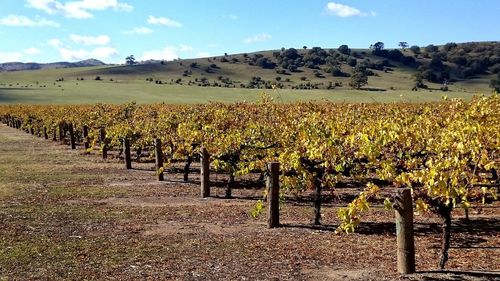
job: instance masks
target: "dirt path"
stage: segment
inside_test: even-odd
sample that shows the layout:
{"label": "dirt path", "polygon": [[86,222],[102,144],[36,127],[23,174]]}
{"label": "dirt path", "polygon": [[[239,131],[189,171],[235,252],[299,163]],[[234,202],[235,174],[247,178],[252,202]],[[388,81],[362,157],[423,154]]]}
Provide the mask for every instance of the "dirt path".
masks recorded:
{"label": "dirt path", "polygon": [[[157,183],[150,164],[134,164],[135,170],[125,170],[118,159],[101,160],[98,155],[81,155],[81,146],[75,151],[57,143],[43,140],[0,124],[0,280],[100,280],[104,279],[117,280],[500,280],[500,250],[500,213],[498,205],[484,210],[480,216],[471,215],[471,222],[455,221],[448,267],[454,272],[439,273],[430,271],[435,268],[439,246],[439,228],[435,217],[417,217],[417,267],[420,273],[408,276],[399,276],[396,272],[394,225],[392,215],[379,209],[372,209],[357,234],[337,235],[332,232],[336,228],[335,207],[324,207],[324,227],[312,228],[309,223],[314,214],[312,208],[306,204],[286,203],[282,209],[282,221],[286,226],[272,231],[265,227],[265,216],[254,219],[248,215],[262,191],[250,188],[237,190],[233,194],[240,199],[199,198],[198,176],[193,173],[190,183],[182,183],[180,174],[169,174],[166,182]],[[213,190],[213,194],[223,195],[223,188]],[[214,179],[221,180],[222,175],[214,175]]]}

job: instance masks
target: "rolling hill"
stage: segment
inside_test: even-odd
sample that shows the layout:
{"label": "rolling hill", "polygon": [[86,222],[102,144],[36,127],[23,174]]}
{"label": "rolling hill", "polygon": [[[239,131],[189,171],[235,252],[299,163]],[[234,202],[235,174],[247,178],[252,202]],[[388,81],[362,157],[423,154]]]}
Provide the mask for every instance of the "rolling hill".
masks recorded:
{"label": "rolling hill", "polygon": [[[472,94],[490,93],[489,83],[500,70],[500,42],[451,43],[441,46],[412,47],[403,49],[383,49],[377,42],[372,49],[351,49],[344,45],[338,48],[327,49],[319,48],[285,49],[193,59],[140,63],[133,65],[96,65],[88,67],[53,68],[49,66],[39,70],[0,72],[0,102],[6,103],[21,102],[45,103],[44,97],[49,102],[63,103],[121,102],[132,100],[140,102],[157,102],[162,101],[179,103],[204,102],[209,100],[222,101],[253,100],[263,91],[275,93],[285,100],[310,99],[350,100],[357,101],[385,101],[396,100],[403,95],[410,101],[435,100],[440,98],[443,89],[451,96],[470,98]],[[353,89],[349,86],[353,72],[361,72],[368,75],[368,84],[360,89]],[[64,91],[64,98],[59,93]]]}
{"label": "rolling hill", "polygon": [[89,59],[81,61],[72,63],[68,62],[43,63],[24,63],[18,62],[0,63],[0,71],[20,71],[33,70],[48,69],[71,68],[79,67],[100,66],[107,65],[101,61],[94,59]]}

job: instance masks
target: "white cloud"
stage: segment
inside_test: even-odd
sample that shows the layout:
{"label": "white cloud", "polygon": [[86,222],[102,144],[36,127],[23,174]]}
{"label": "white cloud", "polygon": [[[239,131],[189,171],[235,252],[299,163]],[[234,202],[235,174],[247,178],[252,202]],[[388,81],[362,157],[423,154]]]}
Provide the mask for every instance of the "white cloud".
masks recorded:
{"label": "white cloud", "polygon": [[84,49],[75,50],[68,48],[60,48],[59,50],[61,58],[66,61],[78,61],[92,58],[102,60],[108,60],[119,53],[117,50],[111,47],[100,47],[89,51]]}
{"label": "white cloud", "polygon": [[227,19],[228,18],[232,20],[236,20],[240,18],[239,17],[235,15],[231,14],[227,15]]}
{"label": "white cloud", "polygon": [[198,52],[196,55],[197,58],[203,58],[210,57],[210,53],[206,52]]}
{"label": "white cloud", "polygon": [[177,48],[173,46],[167,46],[162,49],[156,50],[151,50],[144,52],[142,56],[138,59],[145,61],[146,60],[154,59],[152,60],[173,60],[179,58],[178,54],[177,53]]}
{"label": "white cloud", "polygon": [[124,31],[121,33],[130,35],[135,34],[139,35],[152,34],[153,32],[153,30],[146,27],[136,27],[130,30]]}
{"label": "white cloud", "polygon": [[31,48],[25,49],[24,52],[25,54],[30,55],[35,55],[40,54],[43,52],[37,48],[33,47]]}
{"label": "white cloud", "polygon": [[218,48],[219,46],[219,45],[214,43],[210,43],[206,46],[210,48]]}
{"label": "white cloud", "polygon": [[43,26],[52,27],[60,27],[59,23],[41,18],[31,19],[25,16],[11,14],[7,16],[0,19],[0,25],[10,26],[25,27],[45,27]]}
{"label": "white cloud", "polygon": [[72,35],[71,33],[70,38],[74,43],[88,45],[105,45],[109,44],[111,40],[109,36],[105,35],[101,35],[93,37],[94,36],[85,36],[73,34]]}
{"label": "white cloud", "polygon": [[194,48],[192,46],[186,45],[181,45],[180,48],[181,51],[184,52],[189,52],[194,51]]}
{"label": "white cloud", "polygon": [[[329,2],[331,3],[328,3],[326,9],[328,14],[340,17],[365,16],[369,15],[368,14],[359,10],[359,9],[346,5],[333,2]],[[371,15],[374,15],[373,11]]]}
{"label": "white cloud", "polygon": [[54,48],[58,48],[61,47],[62,43],[60,39],[54,38],[56,39],[52,39],[47,42],[48,45],[54,47]]}
{"label": "white cloud", "polygon": [[23,56],[24,55],[20,52],[0,52],[0,62],[17,62],[21,60]]}
{"label": "white cloud", "polygon": [[92,18],[94,15],[90,11],[113,9],[123,11],[132,11],[133,7],[128,4],[119,2],[118,0],[91,0],[69,1],[63,3],[62,1],[54,0],[26,0],[26,6],[43,11],[49,14],[61,14],[69,18],[83,19]]}
{"label": "white cloud", "polygon": [[104,60],[112,57],[118,55],[118,51],[114,48],[110,47],[100,47],[91,51],[91,57]]}
{"label": "white cloud", "polygon": [[162,25],[170,27],[182,27],[182,24],[179,22],[172,20],[168,18],[162,17],[157,17],[150,15],[147,20],[148,23],[151,24],[158,25]]}
{"label": "white cloud", "polygon": [[267,41],[273,38],[272,37],[272,36],[266,33],[261,33],[263,34],[255,35],[255,36],[244,39],[244,43],[250,44],[251,43],[262,42]]}

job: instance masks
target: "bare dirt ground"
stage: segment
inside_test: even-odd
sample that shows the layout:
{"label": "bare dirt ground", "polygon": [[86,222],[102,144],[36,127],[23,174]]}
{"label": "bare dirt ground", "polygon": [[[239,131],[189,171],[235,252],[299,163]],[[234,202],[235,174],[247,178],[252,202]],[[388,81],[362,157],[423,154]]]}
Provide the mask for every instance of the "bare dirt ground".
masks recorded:
{"label": "bare dirt ground", "polygon": [[[83,155],[81,146],[74,152],[68,146],[41,139],[0,124],[0,280],[354,280],[500,280],[500,204],[494,204],[471,212],[470,222],[462,220],[463,214],[459,209],[454,215],[452,242],[447,272],[435,272],[440,244],[439,219],[429,215],[415,216],[417,274],[401,276],[396,272],[396,239],[393,213],[373,207],[356,233],[349,235],[334,235],[338,223],[335,214],[338,205],[346,202],[326,203],[323,212],[323,227],[314,227],[309,223],[313,217],[313,208],[306,198],[291,199],[282,207],[281,220],[284,226],[278,229],[267,229],[265,215],[253,220],[249,214],[258,199],[262,197],[262,191],[251,186],[233,191],[234,199],[223,199],[224,188],[212,188],[213,198],[199,199],[199,179],[194,170],[188,183],[183,183],[181,174],[168,173],[166,182],[157,182],[150,163],[133,163],[134,170],[125,170],[119,159],[102,160],[98,155]],[[223,182],[226,177],[221,174],[212,174],[212,181]]]}

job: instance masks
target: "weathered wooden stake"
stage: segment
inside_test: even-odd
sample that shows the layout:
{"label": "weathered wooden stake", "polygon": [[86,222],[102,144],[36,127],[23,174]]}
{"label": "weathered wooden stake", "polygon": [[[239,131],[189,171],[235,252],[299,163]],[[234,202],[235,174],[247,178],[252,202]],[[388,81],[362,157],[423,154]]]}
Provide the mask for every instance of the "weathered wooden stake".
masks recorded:
{"label": "weathered wooden stake", "polygon": [[124,155],[125,165],[126,169],[132,169],[131,157],[130,148],[130,141],[128,138],[124,138],[123,141],[123,145]]}
{"label": "weathered wooden stake", "polygon": [[72,123],[70,123],[69,126],[70,139],[71,149],[76,149],[76,140],[74,131],[74,127]]}
{"label": "weathered wooden stake", "polygon": [[35,133],[35,131],[33,127],[31,126],[30,126],[29,131],[31,134],[32,135],[36,134]]}
{"label": "weathered wooden stake", "polygon": [[275,228],[280,226],[279,218],[279,174],[280,166],[278,162],[271,162],[267,164],[268,173],[268,180],[266,181],[268,192],[268,203],[269,205],[268,210],[268,228]]}
{"label": "weathered wooden stake", "polygon": [[44,126],[43,129],[43,135],[45,140],[48,140],[49,136],[48,137],[48,132],[46,126]]}
{"label": "weathered wooden stake", "polygon": [[397,256],[398,272],[402,274],[408,274],[415,273],[415,252],[414,245],[413,222],[413,211],[411,191],[408,187],[398,192],[396,197],[395,208],[397,242]]}
{"label": "weathered wooden stake", "polygon": [[107,159],[108,145],[107,147],[106,138],[106,131],[104,127],[101,127],[100,130],[100,143],[102,151],[102,157],[103,159]]}
{"label": "weathered wooden stake", "polygon": [[164,181],[163,168],[163,154],[161,146],[161,139],[157,138],[154,139],[155,153],[155,160],[157,177],[158,181]]}
{"label": "weathered wooden stake", "polygon": [[210,179],[209,181],[210,175],[209,166],[210,160],[210,156],[206,148],[202,146],[201,151],[201,158],[200,156],[201,164],[200,176],[201,184],[201,194],[202,198],[205,198],[210,196]]}
{"label": "weathered wooden stake", "polygon": [[83,128],[82,133],[83,131],[83,142],[85,153],[88,153],[88,149],[90,148],[90,144],[88,138],[88,126],[84,125]]}
{"label": "weathered wooden stake", "polygon": [[64,141],[64,132],[63,125],[61,122],[58,127],[59,131],[58,129],[59,133],[59,140],[61,143],[61,145]]}
{"label": "weathered wooden stake", "polygon": [[57,130],[55,125],[53,125],[52,135],[52,139],[53,141],[57,141]]}

